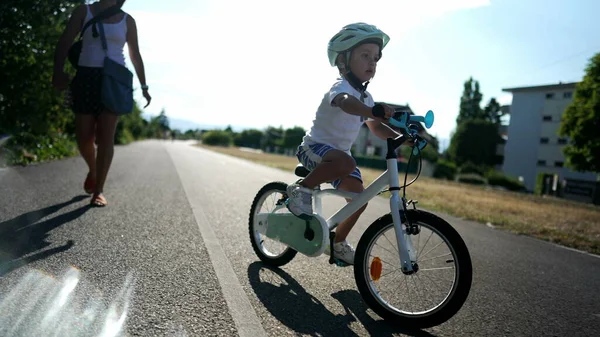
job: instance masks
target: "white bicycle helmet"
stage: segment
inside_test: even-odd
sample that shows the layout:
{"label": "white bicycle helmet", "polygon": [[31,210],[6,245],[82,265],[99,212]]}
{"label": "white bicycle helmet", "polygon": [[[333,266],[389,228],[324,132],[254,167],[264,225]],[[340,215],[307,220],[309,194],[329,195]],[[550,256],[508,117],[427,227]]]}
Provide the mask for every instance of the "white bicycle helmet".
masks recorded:
{"label": "white bicycle helmet", "polygon": [[[336,62],[338,55],[347,51],[362,43],[371,40],[380,45],[380,50],[381,52],[390,40],[389,36],[375,26],[360,22],[351,24],[344,27],[334,36],[330,40],[328,44],[328,56],[331,66],[336,66]],[[349,55],[347,55],[347,59],[349,59]]]}

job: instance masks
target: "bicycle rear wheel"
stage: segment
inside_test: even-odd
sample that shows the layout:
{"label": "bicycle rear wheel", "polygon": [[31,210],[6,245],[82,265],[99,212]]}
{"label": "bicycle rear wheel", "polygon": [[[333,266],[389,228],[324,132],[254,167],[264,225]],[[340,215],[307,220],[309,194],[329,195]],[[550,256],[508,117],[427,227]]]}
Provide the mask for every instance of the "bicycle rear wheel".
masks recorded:
{"label": "bicycle rear wheel", "polygon": [[405,235],[406,240],[411,240],[413,247],[416,251],[415,272],[409,275],[402,272],[393,222],[391,214],[387,214],[374,222],[365,232],[357,245],[354,273],[358,289],[367,305],[381,317],[393,324],[406,327],[425,328],[439,325],[454,316],[460,309],[468,297],[472,281],[472,267],[470,255],[464,241],[452,226],[442,219],[430,213],[416,210],[409,210],[407,216],[420,230],[418,235]]}
{"label": "bicycle rear wheel", "polygon": [[282,266],[290,262],[296,256],[297,251],[282,243],[269,238],[258,231],[258,215],[266,213],[289,213],[289,211],[283,202],[287,199],[286,190],[287,184],[280,182],[273,182],[264,186],[256,195],[252,204],[249,216],[249,233],[250,239],[253,249],[262,262],[269,265],[278,267]]}

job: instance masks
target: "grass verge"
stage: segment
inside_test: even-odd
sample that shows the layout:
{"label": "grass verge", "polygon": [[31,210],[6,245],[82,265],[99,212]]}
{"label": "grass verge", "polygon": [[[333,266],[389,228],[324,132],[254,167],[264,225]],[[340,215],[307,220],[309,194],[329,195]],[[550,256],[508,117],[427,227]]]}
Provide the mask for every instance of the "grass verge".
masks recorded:
{"label": "grass verge", "polygon": [[[596,254],[600,254],[600,207],[553,198],[547,198],[534,195],[505,191],[424,177],[420,177],[418,181],[407,188],[407,198],[419,201],[419,205],[426,209],[441,211],[458,217],[483,223],[490,223],[497,227],[519,234],[526,235],[558,244]],[[233,147],[209,146],[198,144],[202,148],[248,160],[264,165],[292,172],[298,163],[295,157],[249,151]],[[365,187],[383,172],[366,168],[361,168]],[[415,176],[408,175],[409,182]]]}

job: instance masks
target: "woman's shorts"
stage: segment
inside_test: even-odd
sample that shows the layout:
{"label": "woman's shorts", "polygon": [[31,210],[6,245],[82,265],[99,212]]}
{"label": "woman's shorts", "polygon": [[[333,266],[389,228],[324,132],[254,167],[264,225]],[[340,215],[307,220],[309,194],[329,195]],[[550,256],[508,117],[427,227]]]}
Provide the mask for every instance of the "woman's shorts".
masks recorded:
{"label": "woman's shorts", "polygon": [[[311,171],[320,163],[325,154],[331,150],[336,149],[328,145],[322,144],[317,144],[309,145],[303,144],[298,147],[297,155],[296,155],[300,163],[306,168]],[[354,177],[363,182],[360,170],[356,167],[354,171],[349,175]],[[331,182],[330,182],[336,190],[341,182],[341,178]]]}
{"label": "woman's shorts", "polygon": [[77,72],[70,85],[72,100],[71,109],[77,114],[92,114],[97,116],[105,110],[105,108],[101,100],[101,92],[102,72],[103,68],[99,67],[85,67],[79,66]]}

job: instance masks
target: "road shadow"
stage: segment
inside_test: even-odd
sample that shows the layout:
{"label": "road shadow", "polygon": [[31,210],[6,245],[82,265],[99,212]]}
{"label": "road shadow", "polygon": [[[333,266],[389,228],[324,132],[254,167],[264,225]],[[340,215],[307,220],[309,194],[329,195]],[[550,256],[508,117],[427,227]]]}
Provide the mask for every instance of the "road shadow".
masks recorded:
{"label": "road shadow", "polygon": [[344,315],[332,313],[316,298],[309,293],[292,277],[282,269],[270,267],[260,262],[249,264],[248,271],[249,282],[258,298],[272,315],[282,323],[297,333],[313,336],[358,336],[356,332],[351,329],[351,325],[358,321],[373,336],[380,336],[384,337],[402,334],[409,336],[423,336],[432,337],[436,336],[422,330],[413,330],[397,328],[380,319],[376,320],[367,313],[367,308],[357,290],[344,290],[331,295],[339,301],[346,311]]}
{"label": "road shadow", "polygon": [[84,206],[38,223],[38,221],[56,212],[65,207],[89,197],[81,195],[61,203],[34,211],[28,212],[14,218],[0,223],[0,277],[26,264],[43,259],[54,254],[69,250],[74,244],[73,240],[69,240],[63,245],[45,250],[41,250],[53,244],[47,241],[50,231],[79,217],[85,213],[91,206],[88,204]]}

